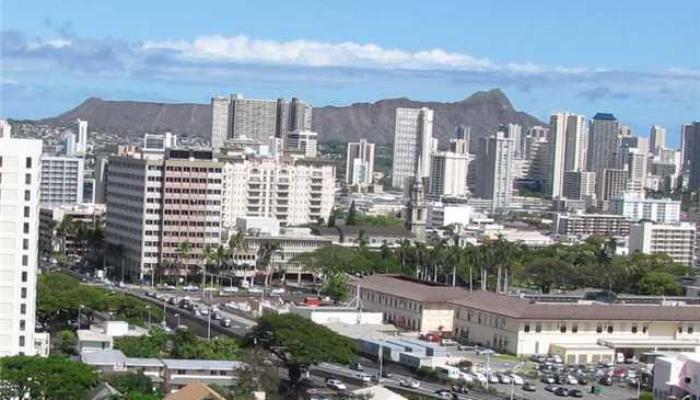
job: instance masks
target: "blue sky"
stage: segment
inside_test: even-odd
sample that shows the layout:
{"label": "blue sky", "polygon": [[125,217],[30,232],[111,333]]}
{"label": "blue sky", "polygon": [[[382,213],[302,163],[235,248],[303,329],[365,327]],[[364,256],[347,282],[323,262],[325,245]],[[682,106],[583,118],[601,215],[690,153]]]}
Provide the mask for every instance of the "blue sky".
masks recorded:
{"label": "blue sky", "polygon": [[552,111],[567,110],[591,116],[598,111],[611,111],[640,134],[647,134],[650,124],[663,123],[675,137],[682,122],[700,119],[700,2],[695,0],[659,1],[622,0],[458,1],[246,1],[67,1],[4,0],[1,4],[1,72],[0,115],[19,118],[48,117],[75,106],[89,96],[116,99],[186,102],[208,102],[211,95],[242,91],[246,96],[269,98],[298,96],[317,105],[338,105],[403,96],[421,100],[455,101],[476,91],[499,87],[510,97],[516,107],[546,120]]}

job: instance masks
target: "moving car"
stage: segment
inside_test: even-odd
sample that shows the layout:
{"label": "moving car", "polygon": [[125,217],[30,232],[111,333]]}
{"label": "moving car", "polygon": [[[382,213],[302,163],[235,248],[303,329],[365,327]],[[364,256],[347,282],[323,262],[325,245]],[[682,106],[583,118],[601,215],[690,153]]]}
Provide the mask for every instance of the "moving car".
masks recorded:
{"label": "moving car", "polygon": [[523,384],[522,389],[525,391],[531,392],[535,392],[536,390],[536,386],[528,382],[527,382]]}
{"label": "moving car", "polygon": [[451,399],[453,398],[453,394],[449,391],[444,389],[439,389],[435,391],[435,393],[439,398],[446,399]]}
{"label": "moving car", "polygon": [[227,318],[220,320],[220,325],[227,328],[231,327],[231,319]]}
{"label": "moving car", "polygon": [[252,287],[248,288],[248,293],[253,294],[261,294],[263,293],[263,289],[258,287]]}
{"label": "moving car", "polygon": [[188,285],[183,287],[183,290],[187,292],[194,292],[199,290],[199,288],[195,285]]}
{"label": "moving car", "polygon": [[358,375],[357,373],[357,378],[361,380],[363,382],[371,382],[371,377],[369,374],[363,373],[359,373]]}
{"label": "moving car", "polygon": [[347,386],[341,381],[337,379],[327,379],[326,382],[326,386],[329,388],[337,390],[347,390]]}
{"label": "moving car", "polygon": [[409,379],[400,379],[399,382],[400,386],[405,387],[416,389],[420,388],[420,382],[415,380]]}
{"label": "moving car", "polygon": [[511,384],[512,380],[508,375],[502,374],[498,374],[497,376],[499,383],[506,384]]}

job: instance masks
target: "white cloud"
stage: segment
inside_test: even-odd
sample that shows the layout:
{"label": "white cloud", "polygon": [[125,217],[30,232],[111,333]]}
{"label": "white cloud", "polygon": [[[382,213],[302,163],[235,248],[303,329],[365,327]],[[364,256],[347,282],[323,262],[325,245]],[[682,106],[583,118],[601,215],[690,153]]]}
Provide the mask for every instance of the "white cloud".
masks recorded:
{"label": "white cloud", "polygon": [[330,67],[393,68],[413,70],[427,70],[434,69],[460,71],[497,71],[524,75],[551,72],[563,74],[579,74],[589,72],[587,67],[576,67],[546,66],[529,63],[513,63],[498,65],[486,58],[478,58],[465,53],[451,52],[440,48],[421,50],[413,52],[399,49],[388,49],[372,43],[362,44],[351,42],[332,43],[307,40],[296,40],[286,42],[252,39],[244,35],[227,36],[216,35],[199,37],[192,41],[145,41],[142,45],[144,50],[171,50],[185,58],[202,60],[301,66]]}

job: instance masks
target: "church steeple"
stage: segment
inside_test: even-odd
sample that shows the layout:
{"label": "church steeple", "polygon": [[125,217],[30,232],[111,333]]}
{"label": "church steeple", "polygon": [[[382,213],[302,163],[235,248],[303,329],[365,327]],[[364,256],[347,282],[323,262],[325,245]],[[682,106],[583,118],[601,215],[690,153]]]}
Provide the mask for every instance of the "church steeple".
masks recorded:
{"label": "church steeple", "polygon": [[412,179],[409,189],[409,201],[407,205],[406,220],[406,228],[415,234],[417,240],[424,241],[426,237],[426,228],[427,208],[425,202],[425,197],[423,179],[420,174],[420,154],[419,157],[416,170],[416,174]]}

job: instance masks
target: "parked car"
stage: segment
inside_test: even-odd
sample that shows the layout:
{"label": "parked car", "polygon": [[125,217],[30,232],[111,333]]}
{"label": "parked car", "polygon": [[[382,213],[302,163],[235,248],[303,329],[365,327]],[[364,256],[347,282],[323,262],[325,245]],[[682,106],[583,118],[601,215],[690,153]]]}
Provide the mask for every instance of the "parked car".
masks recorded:
{"label": "parked car", "polygon": [[270,293],[270,296],[277,296],[277,297],[281,296],[285,294],[285,289],[281,288],[274,288],[276,289],[272,289]]}
{"label": "parked car", "polygon": [[581,398],[583,397],[583,393],[581,390],[577,389],[570,389],[569,392],[569,396],[572,397],[577,398]]}
{"label": "parked car", "polygon": [[347,390],[347,386],[341,381],[337,379],[327,379],[326,382],[326,386],[329,388],[336,390]]}
{"label": "parked car", "polygon": [[527,382],[523,384],[522,389],[525,391],[531,392],[535,392],[536,390],[536,386],[528,382]]}
{"label": "parked car", "polygon": [[553,376],[547,375],[543,375],[540,380],[542,383],[549,384],[553,384],[555,383],[555,379]]}
{"label": "parked car", "polygon": [[183,287],[183,290],[187,292],[195,292],[199,290],[198,286],[194,285],[188,285]]}
{"label": "parked car", "polygon": [[213,320],[221,320],[222,318],[222,316],[219,311],[212,311],[211,318]]}
{"label": "parked car", "polygon": [[570,384],[571,385],[576,385],[579,383],[577,379],[577,378],[571,375],[567,375],[569,376],[566,376],[566,383]]}
{"label": "parked car", "polygon": [[504,384],[511,384],[512,380],[511,379],[508,375],[502,374],[497,374],[498,382]]}
{"label": "parked car", "polygon": [[568,397],[569,395],[569,389],[564,387],[558,387],[553,393],[558,396],[563,397]]}
{"label": "parked car", "polygon": [[220,325],[223,327],[227,328],[231,327],[231,319],[227,318],[220,320]]}
{"label": "parked car", "polygon": [[494,374],[490,374],[488,377],[488,382],[493,384],[497,384],[501,382],[500,381],[498,377]]}
{"label": "parked car", "polygon": [[252,287],[248,288],[248,293],[253,294],[261,294],[263,293],[263,289],[258,287]]}
{"label": "parked car", "polygon": [[552,385],[548,385],[544,387],[545,391],[552,392],[556,391],[559,387],[557,386]]}
{"label": "parked car", "polygon": [[453,394],[449,391],[444,389],[439,389],[435,391],[435,393],[439,398],[444,399],[451,399],[453,398]]}
{"label": "parked car", "polygon": [[605,386],[612,386],[613,382],[611,377],[607,376],[604,376],[599,379],[598,383]]}
{"label": "parked car", "polygon": [[512,374],[508,377],[510,377],[514,385],[522,385],[525,383],[523,378],[518,375],[514,374]]}
{"label": "parked car", "polygon": [[441,346],[455,346],[458,344],[457,342],[453,340],[448,338],[445,338],[441,340]]}
{"label": "parked car", "polygon": [[476,354],[478,355],[482,355],[493,354],[495,353],[494,350],[493,350],[489,348],[477,348],[476,350]]}
{"label": "parked car", "polygon": [[420,388],[420,382],[412,379],[400,379],[399,382],[400,386],[405,387],[416,389]]}

